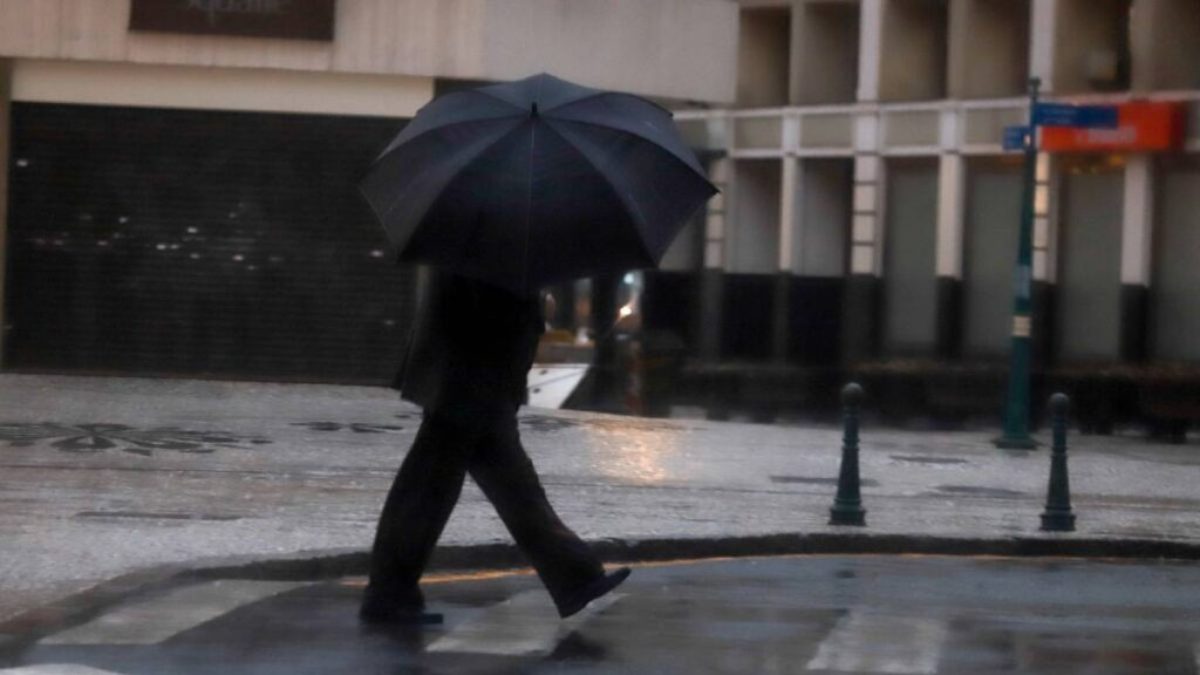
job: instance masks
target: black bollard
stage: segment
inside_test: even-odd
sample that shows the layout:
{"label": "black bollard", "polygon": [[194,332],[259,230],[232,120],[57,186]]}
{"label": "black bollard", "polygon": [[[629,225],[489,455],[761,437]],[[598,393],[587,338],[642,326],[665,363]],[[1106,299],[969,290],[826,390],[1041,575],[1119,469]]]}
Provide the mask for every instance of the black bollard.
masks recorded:
{"label": "black bollard", "polygon": [[1075,530],[1075,517],[1071,508],[1067,460],[1067,447],[1066,440],[1069,399],[1065,394],[1055,393],[1050,400],[1053,429],[1053,441],[1048,493],[1045,509],[1041,516],[1041,531],[1071,532]]}
{"label": "black bollard", "polygon": [[865,526],[865,511],[862,507],[860,491],[860,480],[858,458],[859,445],[858,440],[859,410],[863,394],[862,386],[852,382],[842,389],[844,435],[841,464],[839,475],[837,494],[830,510],[831,515],[829,525]]}

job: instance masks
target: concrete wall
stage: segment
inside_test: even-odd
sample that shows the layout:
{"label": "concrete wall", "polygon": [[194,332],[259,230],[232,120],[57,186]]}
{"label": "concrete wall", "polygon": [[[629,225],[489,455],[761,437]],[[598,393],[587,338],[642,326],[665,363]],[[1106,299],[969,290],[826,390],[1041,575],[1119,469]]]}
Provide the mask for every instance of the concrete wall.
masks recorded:
{"label": "concrete wall", "polygon": [[946,4],[939,0],[886,0],[883,15],[879,88],[879,101],[934,100],[944,98],[946,91],[947,37],[948,24]]}
{"label": "concrete wall", "polygon": [[802,182],[801,227],[793,242],[794,273],[803,276],[819,276],[836,277],[845,274],[849,224],[852,205],[852,180],[853,162],[841,159],[815,159],[802,161]]}
{"label": "concrete wall", "polygon": [[1017,255],[1020,218],[1021,174],[1019,164],[980,160],[970,164],[968,170],[963,259],[963,353],[969,356],[1001,357],[1007,354],[1010,343],[1014,286],[1013,276]]}
{"label": "concrete wall", "polygon": [[885,352],[891,355],[930,354],[934,347],[936,324],[936,233],[938,202],[938,165],[936,160],[892,161],[887,168],[886,213],[883,277],[884,297],[883,339]]}
{"label": "concrete wall", "polygon": [[790,15],[788,8],[764,8],[744,9],[741,15],[738,51],[737,105],[747,107],[767,107],[785,105],[788,100],[791,29]]}
{"label": "concrete wall", "polygon": [[[1055,21],[1054,67],[1053,88],[1054,93],[1084,92],[1122,88],[1120,73],[1120,60],[1125,52],[1120,39],[1123,23],[1121,17],[1127,10],[1130,0],[1058,0]],[[1093,79],[1111,67],[1114,71],[1106,74],[1117,78],[1109,82],[1098,82]]]}
{"label": "concrete wall", "polygon": [[1137,0],[1131,26],[1132,88],[1139,91],[1193,89],[1200,89],[1200,3],[1195,0]]}
{"label": "concrete wall", "polygon": [[954,0],[950,5],[949,53],[947,89],[951,98],[982,98],[1015,96],[1025,92],[1029,68],[1030,0]]}
{"label": "concrete wall", "polygon": [[779,160],[742,160],[735,162],[733,199],[734,217],[728,224],[728,256],[726,268],[729,272],[767,274],[778,272],[779,231],[781,196],[782,168]]}
{"label": "concrete wall", "polygon": [[729,102],[736,92],[737,6],[722,0],[607,0],[601,3],[548,0],[338,0],[334,42],[329,42],[128,32],[130,0],[10,1],[0,2],[0,55],[28,58],[378,74],[489,80],[508,79],[546,71],[590,85],[668,98]]}
{"label": "concrete wall", "polygon": [[816,104],[854,102],[856,95],[859,51],[860,9],[856,3],[836,2],[799,2],[794,5],[792,17],[792,59],[790,93],[790,102],[798,104]]}
{"label": "concrete wall", "polygon": [[411,117],[434,95],[432,78],[367,74],[306,73],[297,71],[237,68],[214,68],[136,64],[107,64],[85,61],[21,60],[16,62],[13,71],[13,99],[23,101],[150,107],[175,107],[179,108]]}
{"label": "concrete wall", "polygon": [[1063,177],[1063,211],[1060,229],[1057,310],[1058,357],[1065,361],[1116,360],[1120,351],[1120,278],[1124,172],[1120,170],[1085,166],[1068,172]]}
{"label": "concrete wall", "polygon": [[1190,162],[1179,162],[1163,167],[1160,176],[1160,206],[1154,246],[1155,262],[1151,287],[1151,356],[1159,359],[1200,361],[1200,299],[1195,291],[1200,285],[1200,267],[1196,264],[1200,247],[1200,163],[1194,160]]}

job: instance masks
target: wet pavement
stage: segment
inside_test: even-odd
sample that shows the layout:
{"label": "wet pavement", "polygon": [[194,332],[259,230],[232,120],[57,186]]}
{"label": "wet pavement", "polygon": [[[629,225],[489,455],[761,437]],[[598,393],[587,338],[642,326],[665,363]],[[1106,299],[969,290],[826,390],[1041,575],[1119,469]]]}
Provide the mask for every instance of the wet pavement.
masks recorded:
{"label": "wet pavement", "polygon": [[907,556],[807,556],[691,562],[637,567],[627,584],[575,617],[561,622],[536,578],[526,573],[444,577],[426,585],[430,605],[447,616],[440,627],[379,629],[362,627],[354,617],[363,580],[292,582],[230,579],[202,582],[134,597],[89,622],[50,634],[0,670],[9,675],[63,672],[142,674],[259,673],[809,673],[1045,673],[1194,675],[1200,667],[1200,564]]}
{"label": "wet pavement", "polygon": [[[166,565],[197,567],[236,559],[319,558],[339,553],[367,551],[384,494],[419,422],[419,412],[380,388],[0,374],[0,623],[121,575]],[[648,420],[564,411],[525,410],[522,415],[522,437],[563,519],[590,541],[713,540],[785,533],[824,534],[847,532],[827,524],[840,455],[840,430],[830,427],[787,427],[686,420]],[[1079,530],[1073,535],[1048,535],[1037,532],[1048,472],[1048,452],[1002,452],[992,447],[989,432],[896,431],[865,426],[862,430],[863,497],[868,527],[852,531],[860,537],[932,537],[999,541],[1021,536],[1047,540],[1154,541],[1200,544],[1200,457],[1196,441],[1181,446],[1155,445],[1140,437],[1071,437],[1071,479]],[[448,545],[504,544],[510,539],[479,491],[469,484],[442,540]]]}

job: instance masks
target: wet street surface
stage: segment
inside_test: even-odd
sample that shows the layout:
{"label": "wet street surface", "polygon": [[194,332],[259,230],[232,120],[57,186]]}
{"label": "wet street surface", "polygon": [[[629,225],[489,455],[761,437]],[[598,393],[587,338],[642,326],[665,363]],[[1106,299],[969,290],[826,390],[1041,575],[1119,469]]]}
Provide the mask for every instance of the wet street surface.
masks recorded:
{"label": "wet street surface", "polygon": [[[3,374],[0,378],[0,617],[0,644],[9,631],[1,624],[124,575],[178,565],[195,568],[229,565],[229,560],[317,559],[344,554],[366,557],[383,500],[420,421],[420,412],[386,388]],[[833,427],[793,427],[682,420],[628,418],[579,412],[523,409],[521,436],[562,519],[586,540],[632,546],[647,540],[721,541],[736,537],[848,534],[828,524],[841,456],[841,430]],[[932,538],[1000,544],[1026,537],[1069,544],[1082,539],[1124,546],[1130,542],[1166,542],[1200,547],[1200,458],[1196,441],[1178,446],[1149,443],[1139,435],[1101,437],[1070,434],[1070,471],[1078,532],[1068,535],[1039,533],[1049,465],[1047,451],[999,452],[991,442],[994,431],[944,432],[883,429],[866,422],[861,432],[862,495],[868,525],[849,534],[906,541]],[[474,547],[508,543],[512,540],[481,492],[469,481],[440,543]]]}
{"label": "wet street surface", "polygon": [[431,608],[446,615],[444,626],[379,630],[360,626],[355,616],[362,579],[313,582],[242,580],[206,581],[129,599],[91,621],[50,634],[0,670],[7,675],[61,673],[357,673],[983,673],[1194,674],[1200,672],[1200,563],[898,556],[795,556],[639,566],[619,590],[568,621],[560,621],[536,578],[528,573],[464,575],[437,579],[425,586]]}

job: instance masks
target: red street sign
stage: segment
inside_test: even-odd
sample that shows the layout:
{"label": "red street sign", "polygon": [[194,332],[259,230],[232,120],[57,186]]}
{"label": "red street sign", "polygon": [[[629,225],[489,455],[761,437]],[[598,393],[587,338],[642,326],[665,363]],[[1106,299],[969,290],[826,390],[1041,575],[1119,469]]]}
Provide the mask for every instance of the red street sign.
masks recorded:
{"label": "red street sign", "polygon": [[1042,128],[1041,149],[1050,152],[1141,151],[1166,151],[1181,147],[1184,139],[1184,105],[1176,102],[1156,102],[1140,101],[1117,105],[1118,125],[1114,128],[1090,128],[1046,127]]}

